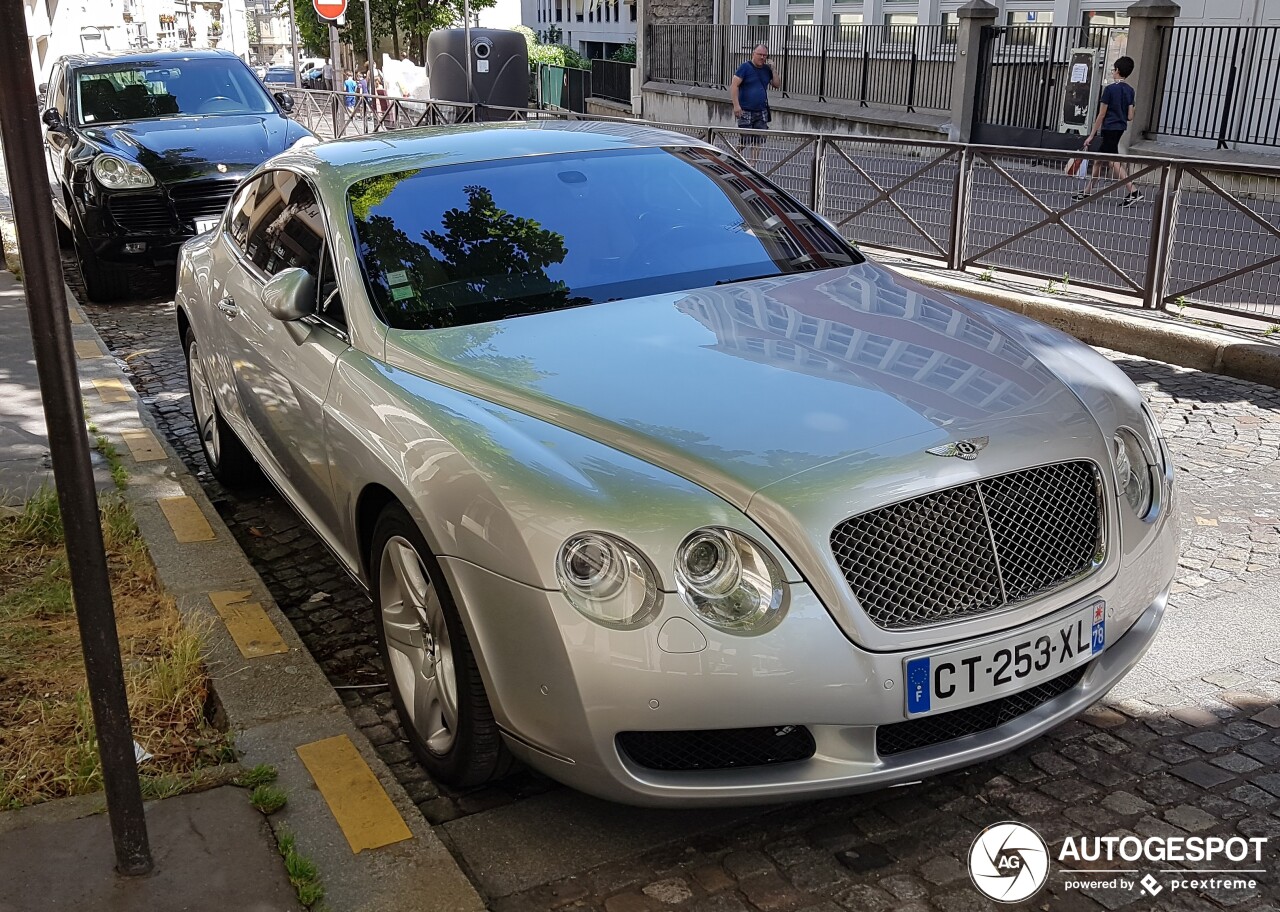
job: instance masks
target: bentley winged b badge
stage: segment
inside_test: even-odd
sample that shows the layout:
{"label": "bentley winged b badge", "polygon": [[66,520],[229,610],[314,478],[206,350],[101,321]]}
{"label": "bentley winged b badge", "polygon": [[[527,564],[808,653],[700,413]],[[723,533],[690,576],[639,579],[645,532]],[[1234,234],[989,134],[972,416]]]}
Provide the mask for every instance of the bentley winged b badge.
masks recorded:
{"label": "bentley winged b badge", "polygon": [[949,443],[927,449],[926,452],[934,455],[946,457],[958,457],[965,460],[974,460],[980,451],[984,449],[989,443],[989,437],[983,436]]}

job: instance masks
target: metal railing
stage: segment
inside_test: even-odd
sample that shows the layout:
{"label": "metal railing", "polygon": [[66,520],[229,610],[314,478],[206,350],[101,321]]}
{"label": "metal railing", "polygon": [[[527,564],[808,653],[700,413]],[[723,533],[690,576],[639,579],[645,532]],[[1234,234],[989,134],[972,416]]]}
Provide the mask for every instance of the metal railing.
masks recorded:
{"label": "metal railing", "polygon": [[[1068,285],[1108,290],[1140,299],[1144,307],[1164,309],[1185,303],[1280,323],[1280,167],[1238,165],[1134,156],[1091,155],[1098,166],[1094,189],[1082,201],[1072,198],[1084,182],[1066,173],[1066,164],[1081,153],[935,141],[771,131],[766,134],[721,127],[636,121],[624,118],[405,99],[358,98],[355,110],[347,110],[344,93],[290,91],[305,96],[293,114],[322,135],[349,135],[423,125],[498,120],[568,119],[616,121],[681,132],[735,153],[833,223],[849,240],[882,250],[927,258],[953,269],[988,268],[1045,279],[1060,288]],[[1120,207],[1128,182],[1102,175],[1112,160],[1122,162],[1144,198],[1134,206]]]}
{"label": "metal railing", "polygon": [[627,104],[631,104],[631,87],[632,75],[636,64],[604,59],[592,59],[591,64],[591,87],[593,96],[616,101]]}
{"label": "metal railing", "polygon": [[1149,134],[1216,140],[1217,148],[1226,148],[1229,143],[1280,146],[1280,26],[1174,26],[1162,28],[1163,88],[1149,122]]}
{"label": "metal railing", "polygon": [[645,78],[656,81],[727,89],[738,66],[751,58],[752,48],[763,42],[770,47],[770,63],[781,82],[783,96],[813,97],[821,101],[847,101],[861,104],[940,111],[950,110],[956,43],[956,26],[777,25],[767,26],[663,23],[650,25]]}

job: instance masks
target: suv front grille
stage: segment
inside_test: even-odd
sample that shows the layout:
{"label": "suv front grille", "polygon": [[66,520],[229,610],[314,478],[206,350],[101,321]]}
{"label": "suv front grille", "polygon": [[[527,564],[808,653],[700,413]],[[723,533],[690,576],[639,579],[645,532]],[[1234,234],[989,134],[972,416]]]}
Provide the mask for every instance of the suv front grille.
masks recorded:
{"label": "suv front grille", "polygon": [[615,738],[622,753],[640,766],[655,770],[674,771],[714,770],[769,765],[808,759],[815,753],[815,742],[809,730],[802,726],[765,727],[717,730],[667,731],[632,731],[619,733]]}
{"label": "suv front grille", "polygon": [[236,180],[207,180],[174,185],[170,189],[170,195],[174,202],[180,221],[187,227],[191,226],[195,219],[216,217],[223,212],[238,183]]}
{"label": "suv front grille", "polygon": [[831,535],[831,548],[847,582],[872,622],[888,630],[912,629],[981,614],[1045,594],[1084,575],[1101,562],[1103,547],[1102,483],[1095,464],[1084,460],[1024,470],[939,491],[856,516],[837,525]]}
{"label": "suv front grille", "polygon": [[114,195],[108,196],[108,206],[112,217],[117,224],[126,231],[144,234],[168,234],[174,230],[173,217],[167,202],[163,197],[150,195]]}
{"label": "suv front grille", "polygon": [[1017,718],[1074,688],[1084,675],[1087,665],[1071,670],[1056,678],[1025,691],[967,708],[906,721],[878,726],[876,732],[876,750],[882,757],[941,743],[968,735],[989,730]]}

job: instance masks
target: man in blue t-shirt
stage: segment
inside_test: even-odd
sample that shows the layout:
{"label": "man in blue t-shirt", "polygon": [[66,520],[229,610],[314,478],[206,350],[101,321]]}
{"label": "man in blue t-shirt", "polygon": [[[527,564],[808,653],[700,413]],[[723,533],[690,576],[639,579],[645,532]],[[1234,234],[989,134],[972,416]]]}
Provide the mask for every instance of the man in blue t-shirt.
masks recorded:
{"label": "man in blue t-shirt", "polygon": [[[767,130],[769,121],[768,90],[770,86],[780,88],[780,81],[768,62],[769,51],[767,45],[761,43],[753,49],[751,60],[741,63],[731,81],[730,94],[737,125],[740,129]],[[743,137],[743,144],[747,146],[748,160],[751,160],[752,147],[763,142],[763,137]]]}
{"label": "man in blue t-shirt", "polygon": [[[1134,68],[1134,61],[1126,55],[1116,60],[1112,73],[1113,81],[1103,89],[1099,102],[1099,109],[1092,131],[1085,140],[1084,148],[1089,149],[1094,139],[1100,134],[1102,139],[1098,152],[1117,154],[1119,142],[1133,116],[1134,110],[1135,90],[1126,80]],[[1130,179],[1123,162],[1113,160],[1108,162],[1113,177],[1127,182],[1129,192],[1120,205],[1126,208],[1133,206],[1143,198]],[[1101,162],[1091,170],[1084,190],[1073,195],[1074,199],[1081,200],[1086,198],[1092,190],[1095,175],[1101,170]]]}

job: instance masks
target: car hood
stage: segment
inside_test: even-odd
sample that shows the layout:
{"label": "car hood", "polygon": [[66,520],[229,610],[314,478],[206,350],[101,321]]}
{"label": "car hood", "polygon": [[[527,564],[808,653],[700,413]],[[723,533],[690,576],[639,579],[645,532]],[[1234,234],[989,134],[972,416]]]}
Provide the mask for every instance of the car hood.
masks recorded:
{"label": "car hood", "polygon": [[[741,283],[433,331],[391,331],[386,338],[389,364],[551,422],[663,467],[709,489],[745,511],[761,489],[835,463],[879,461],[891,452],[914,452],[983,434],[1034,415],[1044,435],[1073,418],[1088,417],[1078,398],[1018,342],[952,301],[874,263]],[[889,445],[912,437],[911,446]]]}
{"label": "car hood", "polygon": [[118,152],[144,166],[162,184],[210,176],[239,176],[247,173],[266,159],[285,150],[305,134],[305,128],[277,113],[248,115],[216,115],[163,118],[94,127],[85,131],[105,150]]}

